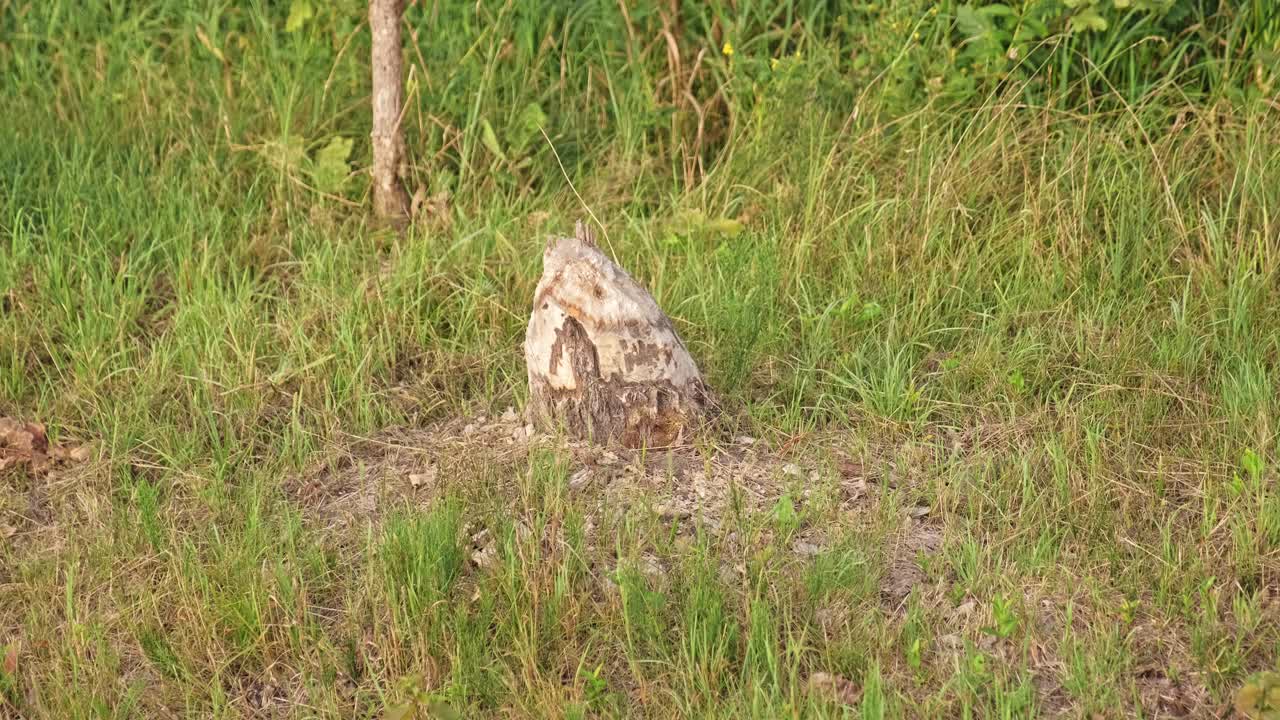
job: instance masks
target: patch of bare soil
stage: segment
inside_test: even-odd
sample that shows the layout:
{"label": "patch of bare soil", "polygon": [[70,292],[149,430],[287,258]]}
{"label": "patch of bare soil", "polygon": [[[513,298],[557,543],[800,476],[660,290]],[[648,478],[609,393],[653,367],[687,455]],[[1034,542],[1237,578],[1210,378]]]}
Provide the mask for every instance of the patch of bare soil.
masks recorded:
{"label": "patch of bare soil", "polygon": [[887,607],[895,611],[901,611],[912,590],[926,581],[925,574],[918,561],[919,556],[933,554],[942,548],[942,527],[928,517],[929,507],[919,506],[911,509],[894,546],[889,565],[881,584],[881,595]]}
{"label": "patch of bare soil", "polygon": [[[320,461],[284,482],[285,495],[300,508],[305,523],[337,538],[353,527],[376,526],[395,509],[427,507],[446,492],[472,499],[478,493],[516,508],[519,479],[540,452],[566,465],[567,491],[585,500],[588,526],[601,526],[604,513],[640,507],[688,530],[696,525],[731,539],[734,518],[778,511],[780,501],[802,508],[818,501],[854,526],[868,522],[874,499],[885,487],[906,482],[903,468],[917,463],[918,448],[887,453],[885,458],[849,458],[834,438],[806,444],[825,460],[815,460],[811,452],[776,451],[749,436],[698,445],[642,450],[607,449],[535,432],[518,413],[511,409],[498,415],[456,418],[420,428],[392,427],[366,437],[351,436],[326,452]],[[890,546],[880,591],[888,612],[900,612],[913,588],[926,580],[919,559],[940,550],[943,528],[927,506],[909,508]],[[829,548],[835,538],[826,537],[824,524],[802,528],[791,540],[791,548],[798,557],[814,556]],[[482,566],[496,550],[483,529],[472,540],[472,560]]]}

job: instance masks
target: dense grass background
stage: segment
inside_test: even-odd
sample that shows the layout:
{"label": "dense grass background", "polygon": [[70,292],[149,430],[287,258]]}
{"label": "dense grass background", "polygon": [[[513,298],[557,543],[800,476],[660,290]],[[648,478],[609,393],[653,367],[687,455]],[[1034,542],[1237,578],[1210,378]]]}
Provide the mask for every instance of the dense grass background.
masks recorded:
{"label": "dense grass background", "polygon": [[[0,522],[17,530],[0,550],[0,642],[16,662],[0,671],[0,713],[29,717],[377,715],[416,696],[476,715],[840,715],[804,693],[804,677],[821,670],[856,680],[862,716],[1171,715],[1147,695],[1154,682],[1197,715],[1223,708],[1246,677],[1280,658],[1277,365],[1280,354],[1280,106],[1276,94],[1280,25],[1269,3],[1033,3],[986,11],[954,3],[413,3],[406,12],[411,178],[428,208],[404,235],[367,221],[368,39],[361,4],[0,2],[0,414],[48,422],[52,437],[94,442],[100,456],[81,476],[55,483],[14,471],[4,477]],[[913,466],[912,480],[875,494],[874,523],[844,527],[834,510],[813,509],[806,522],[842,527],[838,546],[807,565],[766,550],[785,541],[762,520],[744,519],[739,545],[704,536],[673,548],[656,519],[638,509],[613,517],[619,558],[658,553],[674,568],[663,584],[619,566],[620,603],[600,595],[594,548],[575,535],[550,549],[514,531],[499,489],[518,488],[518,517],[530,527],[580,525],[585,511],[564,494],[565,459],[542,455],[459,479],[455,498],[335,538],[307,525],[280,483],[351,435],[522,404],[525,377],[518,349],[544,237],[587,215],[600,219],[607,248],[653,290],[726,400],[734,426],[775,446]],[[943,524],[944,546],[925,574],[946,589],[946,609],[914,593],[904,609],[883,608],[876,591],[900,508],[924,503]],[[958,656],[931,651],[967,597],[1002,630],[997,650],[969,636]],[[473,572],[456,544],[468,522],[503,536],[498,570]],[[836,633],[816,619],[833,603],[851,611]],[[726,585],[715,568],[742,563],[750,582]],[[287,688],[288,702],[262,702],[263,687]],[[1036,624],[1043,601],[1065,622]],[[1088,10],[1106,29],[1074,26]]]}

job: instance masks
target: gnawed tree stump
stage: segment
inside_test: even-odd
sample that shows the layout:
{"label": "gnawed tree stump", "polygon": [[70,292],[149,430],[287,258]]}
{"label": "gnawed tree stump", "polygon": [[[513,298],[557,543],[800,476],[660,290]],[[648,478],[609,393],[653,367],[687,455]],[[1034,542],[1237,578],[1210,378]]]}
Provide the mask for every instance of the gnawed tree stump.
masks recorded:
{"label": "gnawed tree stump", "polygon": [[532,421],[545,431],[563,429],[573,437],[629,447],[672,445],[708,418],[714,401],[695,363],[669,320],[649,293],[598,248],[587,226],[578,222],[574,237],[551,238],[545,248],[543,274],[537,288],[525,342]]}

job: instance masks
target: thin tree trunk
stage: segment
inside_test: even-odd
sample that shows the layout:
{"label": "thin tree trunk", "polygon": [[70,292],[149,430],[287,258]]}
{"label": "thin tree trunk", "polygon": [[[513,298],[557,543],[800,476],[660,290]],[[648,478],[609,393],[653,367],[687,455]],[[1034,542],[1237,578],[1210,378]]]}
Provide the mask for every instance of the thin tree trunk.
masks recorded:
{"label": "thin tree trunk", "polygon": [[409,216],[410,200],[401,182],[400,169],[405,160],[405,145],[399,124],[403,105],[403,67],[400,20],[403,9],[403,0],[369,0],[369,14],[372,37],[372,105],[373,197],[375,212],[379,217],[395,220],[405,219]]}

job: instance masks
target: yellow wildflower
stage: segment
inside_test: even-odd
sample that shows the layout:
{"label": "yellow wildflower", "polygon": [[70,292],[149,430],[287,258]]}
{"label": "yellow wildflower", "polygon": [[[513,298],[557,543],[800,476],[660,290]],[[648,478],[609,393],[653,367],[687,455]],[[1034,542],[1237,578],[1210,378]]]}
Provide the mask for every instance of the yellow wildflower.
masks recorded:
{"label": "yellow wildflower", "polygon": [[732,57],[734,53],[734,48],[730,42],[726,41],[722,48],[722,54],[727,57]]}

